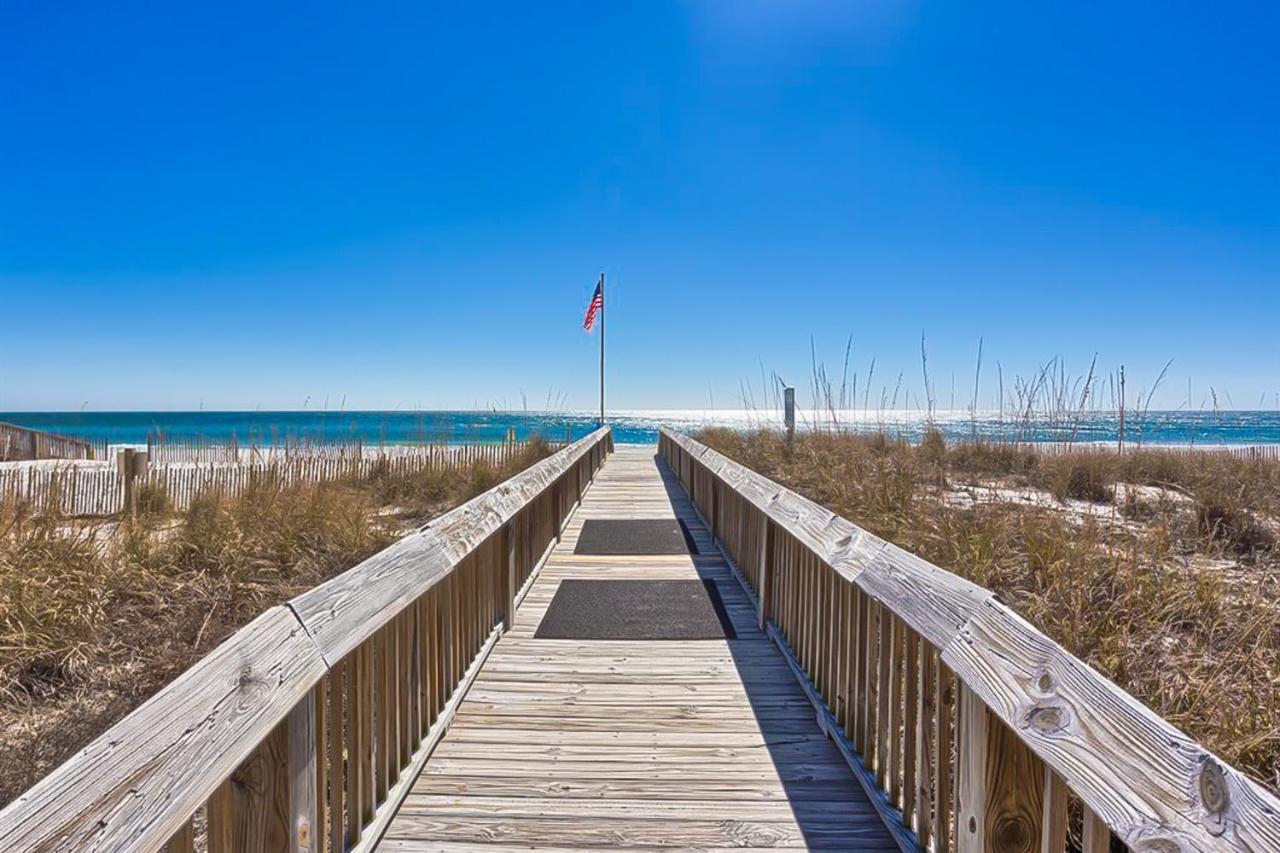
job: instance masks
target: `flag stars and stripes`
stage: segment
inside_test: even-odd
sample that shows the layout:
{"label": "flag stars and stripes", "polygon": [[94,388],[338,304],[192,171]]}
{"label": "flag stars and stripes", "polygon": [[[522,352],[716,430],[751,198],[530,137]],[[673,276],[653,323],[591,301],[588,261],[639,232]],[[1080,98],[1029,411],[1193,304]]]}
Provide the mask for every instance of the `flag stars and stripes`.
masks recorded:
{"label": "flag stars and stripes", "polygon": [[584,330],[588,332],[592,331],[594,327],[598,313],[603,309],[603,283],[598,283],[593,296],[587,309],[583,325]]}

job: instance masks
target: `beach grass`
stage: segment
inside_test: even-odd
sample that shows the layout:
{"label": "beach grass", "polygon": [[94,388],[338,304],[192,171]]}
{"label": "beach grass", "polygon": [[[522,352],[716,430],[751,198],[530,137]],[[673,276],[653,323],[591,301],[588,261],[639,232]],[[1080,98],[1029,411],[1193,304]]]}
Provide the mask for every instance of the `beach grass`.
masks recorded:
{"label": "beach grass", "polygon": [[12,799],[163,686],[252,618],[362,561],[414,527],[480,493],[551,453],[552,445],[534,440],[522,454],[501,465],[479,462],[461,470],[436,468],[414,474],[379,472],[338,481],[284,485],[264,480],[234,498],[214,493],[199,495],[185,511],[175,512],[163,492],[140,494],[136,519],[86,521],[34,514],[21,504],[0,505],[0,754],[25,758],[0,763],[0,805]]}
{"label": "beach grass", "polygon": [[703,442],[877,534],[991,590],[1032,623],[1173,723],[1274,791],[1280,791],[1280,555],[1276,532],[1280,515],[1280,462],[1239,460],[1213,453],[1185,455],[1146,450],[1122,453],[1092,447],[1044,454],[1025,444],[948,443],[936,432],[915,445],[881,433],[862,434],[838,430],[798,434],[791,453],[779,432],[707,430],[696,436]]}

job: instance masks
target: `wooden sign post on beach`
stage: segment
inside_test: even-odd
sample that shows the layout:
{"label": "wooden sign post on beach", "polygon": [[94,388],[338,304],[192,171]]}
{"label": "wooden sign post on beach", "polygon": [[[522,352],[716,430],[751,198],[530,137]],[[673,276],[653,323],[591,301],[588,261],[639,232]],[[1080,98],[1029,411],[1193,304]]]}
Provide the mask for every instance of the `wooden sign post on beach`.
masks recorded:
{"label": "wooden sign post on beach", "polygon": [[793,450],[795,426],[795,391],[794,387],[784,387],[784,422],[786,430],[786,441],[788,453]]}

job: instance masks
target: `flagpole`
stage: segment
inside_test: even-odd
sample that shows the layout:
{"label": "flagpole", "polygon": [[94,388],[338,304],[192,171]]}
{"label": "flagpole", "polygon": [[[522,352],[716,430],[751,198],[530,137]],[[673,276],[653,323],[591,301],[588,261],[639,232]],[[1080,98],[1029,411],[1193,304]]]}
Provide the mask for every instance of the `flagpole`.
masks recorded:
{"label": "flagpole", "polygon": [[605,423],[605,301],[604,297],[605,283],[605,277],[602,271],[600,278],[601,303],[600,310],[600,420],[599,424],[602,428]]}

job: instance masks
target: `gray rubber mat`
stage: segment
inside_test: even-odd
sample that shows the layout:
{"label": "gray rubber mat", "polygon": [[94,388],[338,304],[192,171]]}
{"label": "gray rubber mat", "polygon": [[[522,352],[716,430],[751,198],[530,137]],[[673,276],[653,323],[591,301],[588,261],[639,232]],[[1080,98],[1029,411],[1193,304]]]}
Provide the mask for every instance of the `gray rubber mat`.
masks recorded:
{"label": "gray rubber mat", "polygon": [[678,521],[674,519],[592,519],[584,521],[582,530],[575,547],[575,554],[598,555],[656,555],[685,554],[690,552]]}
{"label": "gray rubber mat", "polygon": [[567,579],[562,581],[535,634],[536,639],[609,640],[689,640],[732,639],[736,636],[714,580],[601,580]]}

